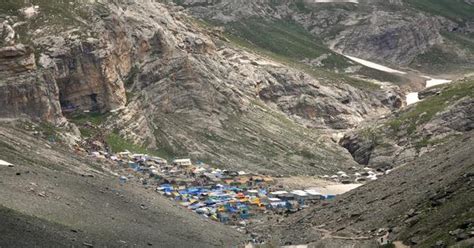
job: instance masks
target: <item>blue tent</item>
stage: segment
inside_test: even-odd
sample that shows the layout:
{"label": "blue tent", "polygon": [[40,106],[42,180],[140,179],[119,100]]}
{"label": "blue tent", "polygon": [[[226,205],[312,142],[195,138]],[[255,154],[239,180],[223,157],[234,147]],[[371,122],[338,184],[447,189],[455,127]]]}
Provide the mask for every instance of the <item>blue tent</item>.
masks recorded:
{"label": "blue tent", "polygon": [[196,203],[195,203],[189,206],[188,208],[192,210],[193,210],[206,206],[204,203],[198,202]]}
{"label": "blue tent", "polygon": [[170,192],[174,190],[172,189],[174,189],[172,185],[168,184],[162,184],[158,189],[165,192]]}
{"label": "blue tent", "polygon": [[239,192],[243,191],[243,190],[237,187],[230,187],[229,189],[230,191]]}
{"label": "blue tent", "polygon": [[207,206],[215,205],[217,202],[217,201],[210,199],[209,199],[204,202]]}
{"label": "blue tent", "polygon": [[337,196],[333,195],[328,194],[328,195],[325,196],[326,201],[327,200],[333,199]]}
{"label": "blue tent", "polygon": [[139,166],[139,164],[133,162],[129,162],[128,165],[129,167],[135,169],[136,170]]}
{"label": "blue tent", "polygon": [[195,188],[191,188],[187,189],[187,193],[191,195],[201,195],[199,194],[210,192],[206,189],[201,188],[193,187]]}

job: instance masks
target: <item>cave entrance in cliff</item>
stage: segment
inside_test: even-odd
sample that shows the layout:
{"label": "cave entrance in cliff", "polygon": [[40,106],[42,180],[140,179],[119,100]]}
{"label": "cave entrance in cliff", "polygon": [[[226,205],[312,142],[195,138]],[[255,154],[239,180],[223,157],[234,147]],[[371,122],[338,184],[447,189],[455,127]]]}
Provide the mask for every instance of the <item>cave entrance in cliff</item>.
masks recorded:
{"label": "cave entrance in cliff", "polygon": [[60,90],[59,95],[59,100],[61,108],[63,115],[66,115],[74,112],[79,108],[74,103],[69,100],[65,99],[65,98],[62,92]]}
{"label": "cave entrance in cliff", "polygon": [[89,106],[91,106],[90,111],[93,112],[99,112],[100,109],[99,108],[98,100],[97,99],[98,95],[94,93],[95,94],[90,94],[89,96],[91,101],[91,105]]}

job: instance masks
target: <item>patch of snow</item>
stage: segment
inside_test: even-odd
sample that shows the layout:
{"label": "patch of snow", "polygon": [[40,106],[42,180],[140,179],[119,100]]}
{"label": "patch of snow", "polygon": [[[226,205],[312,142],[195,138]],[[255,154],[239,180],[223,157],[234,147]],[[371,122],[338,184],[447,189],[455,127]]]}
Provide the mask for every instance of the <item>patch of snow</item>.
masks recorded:
{"label": "patch of snow", "polygon": [[0,165],[5,166],[9,166],[14,165],[10,163],[3,160],[0,160]]}
{"label": "patch of snow", "polygon": [[329,185],[321,187],[312,187],[305,190],[308,191],[315,191],[325,195],[328,194],[338,195],[343,194],[354,189],[359,187],[363,185],[361,184],[356,184],[358,183],[354,184],[339,184]]}
{"label": "patch of snow", "polygon": [[[432,87],[438,85],[449,83],[453,82],[451,81],[453,80],[441,79],[437,79],[426,76],[422,76],[422,77],[427,79],[426,82],[426,88]],[[408,105],[413,104],[419,101],[420,101],[418,92],[410,92],[406,97],[407,106]]]}
{"label": "patch of snow", "polygon": [[419,93],[417,92],[412,92],[410,93],[406,96],[406,99],[407,105],[413,104],[421,100],[419,98]]}
{"label": "patch of snow", "polygon": [[255,61],[258,65],[265,66],[273,66],[277,67],[281,65],[278,64],[270,61]]}
{"label": "patch of snow", "polygon": [[427,78],[430,79],[426,81],[426,88],[428,88],[434,86],[443,84],[450,83],[453,81],[451,80],[441,79]]}
{"label": "patch of snow", "polygon": [[126,108],[124,107],[126,106],[121,106],[121,107],[114,109],[109,112],[114,113],[115,113],[120,111]]}
{"label": "patch of snow", "polygon": [[390,68],[376,63],[365,60],[350,56],[346,55],[343,55],[346,57],[350,59],[351,60],[370,68],[390,73],[406,74],[406,72],[401,71]]}

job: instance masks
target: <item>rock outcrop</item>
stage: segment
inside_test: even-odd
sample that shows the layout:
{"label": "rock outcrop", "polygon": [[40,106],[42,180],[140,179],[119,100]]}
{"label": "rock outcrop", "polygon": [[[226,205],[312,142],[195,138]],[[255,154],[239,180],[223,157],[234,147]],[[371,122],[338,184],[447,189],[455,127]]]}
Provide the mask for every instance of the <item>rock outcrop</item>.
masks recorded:
{"label": "rock outcrop", "polygon": [[48,73],[38,69],[35,60],[35,56],[32,48],[22,45],[0,47],[0,116],[6,118],[31,118],[42,121],[48,121],[56,123],[61,123],[65,121],[61,114],[61,110],[58,99],[59,91],[53,77]]}
{"label": "rock outcrop", "polygon": [[85,27],[63,31],[65,33],[40,35],[34,38],[34,45],[42,51],[39,58],[40,66],[51,72],[56,80],[59,89],[61,106],[66,110],[75,110],[101,112],[105,112],[123,107],[127,103],[125,91],[124,81],[128,76],[132,68],[132,44],[124,28],[115,18],[110,16],[102,18],[90,13],[91,23],[87,25],[90,29],[84,38]]}
{"label": "rock outcrop", "polygon": [[[54,16],[35,12],[35,15],[27,16],[8,17],[17,21],[12,27],[6,21],[3,25],[4,44],[28,41],[29,45],[19,45],[1,47],[1,58],[0,73],[5,76],[1,85],[9,90],[2,91],[5,108],[2,108],[2,116],[7,117],[30,116],[44,121],[56,123],[64,122],[63,113],[74,111],[84,111],[105,112],[126,106],[126,98],[124,80],[132,70],[131,44],[128,37],[113,18],[102,18],[92,11],[89,16],[95,25],[85,25],[81,22],[72,26],[68,26],[62,23],[58,24]],[[34,22],[38,29],[16,34],[13,27],[21,29]],[[83,13],[89,13],[88,5],[84,3]],[[99,39],[95,37],[94,33],[101,34]],[[71,14],[79,15],[79,10],[77,10]],[[57,19],[63,18],[58,15]]]}

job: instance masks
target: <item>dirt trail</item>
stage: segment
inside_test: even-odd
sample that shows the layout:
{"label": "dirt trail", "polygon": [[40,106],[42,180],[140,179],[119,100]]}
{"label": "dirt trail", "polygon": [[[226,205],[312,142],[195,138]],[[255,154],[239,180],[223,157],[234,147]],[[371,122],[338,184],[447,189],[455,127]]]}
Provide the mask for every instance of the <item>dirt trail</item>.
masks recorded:
{"label": "dirt trail", "polygon": [[333,235],[331,231],[325,229],[317,228],[313,228],[314,230],[319,232],[323,235],[322,239],[334,239],[353,240],[368,240],[372,239],[371,237],[363,236],[349,237],[343,236]]}
{"label": "dirt trail", "polygon": [[395,245],[395,248],[410,248],[410,246],[408,246],[404,245],[401,241],[396,241],[392,243]]}

